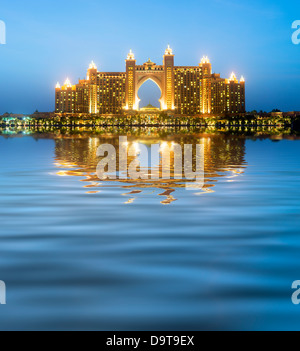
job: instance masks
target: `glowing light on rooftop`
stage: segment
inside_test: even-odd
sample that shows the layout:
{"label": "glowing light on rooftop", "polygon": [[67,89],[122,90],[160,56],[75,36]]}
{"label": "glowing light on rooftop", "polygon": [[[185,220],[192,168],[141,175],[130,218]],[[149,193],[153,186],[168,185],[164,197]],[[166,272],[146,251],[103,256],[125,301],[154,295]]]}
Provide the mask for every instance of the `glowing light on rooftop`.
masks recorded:
{"label": "glowing light on rooftop", "polygon": [[135,59],[134,52],[133,54],[132,49],[130,49],[130,51],[127,57],[127,60],[134,60]]}
{"label": "glowing light on rooftop", "polygon": [[232,72],[232,73],[229,80],[232,81],[236,81],[237,79],[237,78],[234,72]]}
{"label": "glowing light on rooftop", "polygon": [[95,61],[92,61],[89,66],[89,69],[97,69],[97,67],[95,63],[93,62]]}
{"label": "glowing light on rooftop", "polygon": [[56,89],[60,89],[61,87],[59,82],[57,82],[56,87]]}
{"label": "glowing light on rooftop", "polygon": [[240,82],[245,82],[245,80],[244,76],[242,76]]}
{"label": "glowing light on rooftop", "polygon": [[166,55],[172,55],[173,54],[173,50],[171,48],[169,44],[165,52]]}
{"label": "glowing light on rooftop", "polygon": [[210,63],[210,61],[208,57],[209,56],[203,56],[202,61],[201,59],[201,64],[205,64]]}
{"label": "glowing light on rooftop", "polygon": [[64,84],[64,86],[68,87],[72,87],[72,85],[69,79],[70,78],[67,78]]}

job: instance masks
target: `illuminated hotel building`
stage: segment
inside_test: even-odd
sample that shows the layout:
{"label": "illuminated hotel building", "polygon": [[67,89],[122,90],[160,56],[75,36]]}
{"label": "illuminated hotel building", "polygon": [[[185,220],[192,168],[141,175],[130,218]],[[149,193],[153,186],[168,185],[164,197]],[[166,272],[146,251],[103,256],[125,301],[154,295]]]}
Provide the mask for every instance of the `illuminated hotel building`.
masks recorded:
{"label": "illuminated hotel building", "polygon": [[203,115],[239,115],[245,113],[245,81],[243,77],[239,81],[233,72],[229,79],[221,78],[220,74],[212,73],[212,67],[208,57],[203,57],[198,66],[174,66],[174,55],[172,49],[168,46],[163,57],[163,65],[158,65],[150,60],[142,65],[137,65],[132,50],[128,55],[126,61],[126,72],[99,72],[94,62],[89,65],[86,79],[82,80],[76,85],[72,85],[68,79],[62,87],[58,82],[55,92],[55,113],[84,114],[119,115],[126,113],[136,113],[140,110],[138,92],[140,88],[146,81],[151,80],[159,87],[161,92],[160,103],[160,110],[175,115],[186,115],[190,116]]}

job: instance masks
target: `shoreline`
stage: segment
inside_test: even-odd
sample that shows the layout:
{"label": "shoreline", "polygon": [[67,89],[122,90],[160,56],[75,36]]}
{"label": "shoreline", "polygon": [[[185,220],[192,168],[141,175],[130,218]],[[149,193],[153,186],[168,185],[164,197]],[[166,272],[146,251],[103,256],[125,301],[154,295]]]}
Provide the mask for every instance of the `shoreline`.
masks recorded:
{"label": "shoreline", "polygon": [[165,126],[161,126],[157,127],[153,126],[148,127],[146,126],[120,126],[100,127],[88,126],[66,127],[46,126],[18,127],[0,127],[0,136],[4,137],[44,135],[44,136],[51,135],[57,138],[65,138],[77,136],[83,137],[92,136],[102,136],[114,134],[133,136],[142,136],[153,137],[151,136],[170,137],[173,135],[185,135],[187,136],[195,134],[211,136],[215,135],[242,136],[240,137],[260,138],[271,137],[275,140],[288,139],[300,139],[300,131],[290,128],[286,128],[270,126],[265,126],[253,127],[249,126],[245,127],[203,127],[183,126],[177,127],[173,126],[169,127]]}
{"label": "shoreline", "polygon": [[52,121],[34,121],[31,123],[20,121],[19,123],[0,123],[0,128],[13,127],[24,127],[28,128],[35,127],[47,127],[66,128],[89,127],[87,128],[104,127],[135,127],[142,128],[146,127],[150,128],[177,127],[210,128],[222,128],[226,127],[239,128],[258,128],[263,127],[286,128],[293,128],[294,123],[263,123],[245,123],[244,121],[240,121],[235,123],[230,122],[224,123],[225,122],[207,123],[187,123],[183,122],[177,123],[114,123],[104,123],[90,122],[86,123],[82,122],[64,123]]}

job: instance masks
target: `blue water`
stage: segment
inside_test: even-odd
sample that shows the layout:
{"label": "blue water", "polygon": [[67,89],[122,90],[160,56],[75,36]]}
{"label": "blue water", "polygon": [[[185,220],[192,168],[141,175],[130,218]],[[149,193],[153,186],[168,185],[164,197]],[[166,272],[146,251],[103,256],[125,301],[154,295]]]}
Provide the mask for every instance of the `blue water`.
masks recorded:
{"label": "blue water", "polygon": [[[256,140],[242,136],[204,135],[208,145],[205,154],[205,188],[200,192],[188,191],[181,187],[110,182],[101,182],[94,178],[96,159],[95,149],[101,141],[114,140],[115,136],[87,136],[59,138],[54,136],[33,135],[35,136],[0,137],[0,198],[0,279],[7,284],[7,305],[0,305],[0,330],[253,330],[300,330],[300,306],[291,304],[292,282],[300,279],[300,140]],[[189,136],[152,137],[150,131],[146,137],[131,137],[139,141],[151,143],[161,140],[189,140]],[[191,138],[191,144],[198,140],[197,134]]]}

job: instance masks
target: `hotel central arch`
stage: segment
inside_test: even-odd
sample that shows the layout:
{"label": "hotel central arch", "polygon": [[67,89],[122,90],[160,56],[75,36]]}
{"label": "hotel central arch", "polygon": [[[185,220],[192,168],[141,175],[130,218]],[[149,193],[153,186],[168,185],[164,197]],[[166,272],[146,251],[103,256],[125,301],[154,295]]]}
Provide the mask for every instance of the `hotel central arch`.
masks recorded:
{"label": "hotel central arch", "polygon": [[163,110],[165,101],[164,80],[163,73],[160,71],[155,71],[156,65],[149,59],[147,63],[144,64],[146,70],[142,71],[137,70],[136,74],[136,95],[135,99],[137,103],[138,111],[140,108],[139,104],[141,100],[140,101],[139,93],[140,89],[146,82],[151,81],[159,88],[160,92],[160,96],[159,100],[160,106],[160,110]]}

